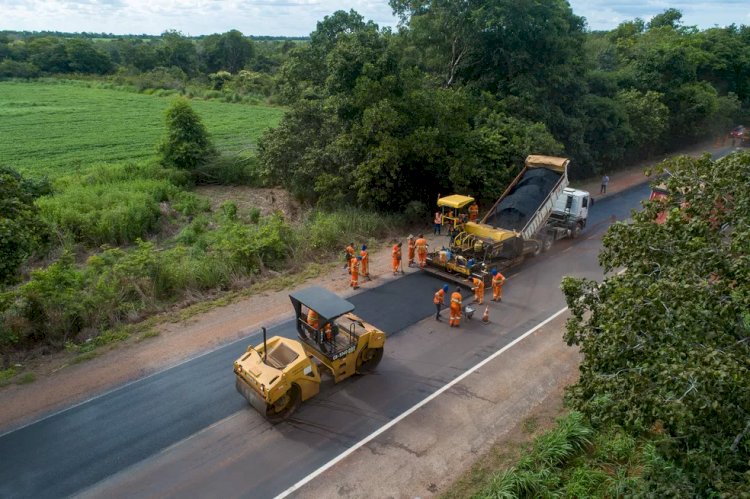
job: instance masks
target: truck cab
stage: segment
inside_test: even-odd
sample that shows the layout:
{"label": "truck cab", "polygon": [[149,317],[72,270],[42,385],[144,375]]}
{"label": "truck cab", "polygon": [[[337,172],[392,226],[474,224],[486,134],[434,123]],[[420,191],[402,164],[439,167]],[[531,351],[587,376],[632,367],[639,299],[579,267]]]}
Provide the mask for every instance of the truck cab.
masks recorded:
{"label": "truck cab", "polygon": [[550,223],[561,228],[566,228],[570,230],[571,237],[577,237],[586,225],[590,204],[590,194],[586,191],[566,187],[561,194],[555,201],[550,218]]}

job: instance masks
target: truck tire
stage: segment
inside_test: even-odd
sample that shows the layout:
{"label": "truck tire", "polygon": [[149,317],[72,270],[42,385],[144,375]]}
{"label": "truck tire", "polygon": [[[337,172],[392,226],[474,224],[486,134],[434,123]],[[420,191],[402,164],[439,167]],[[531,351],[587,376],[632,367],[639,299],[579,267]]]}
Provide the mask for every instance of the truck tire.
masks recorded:
{"label": "truck tire", "polygon": [[361,374],[369,373],[375,370],[375,369],[382,359],[384,351],[384,348],[370,348],[366,347],[361,351],[357,361],[357,372]]}
{"label": "truck tire", "polygon": [[278,400],[275,404],[267,404],[265,416],[268,421],[273,424],[277,424],[286,420],[298,409],[301,403],[301,389],[297,384],[293,383],[285,395]]}
{"label": "truck tire", "polygon": [[582,226],[580,223],[576,223],[571,230],[571,239],[575,239],[579,237],[582,231]]}
{"label": "truck tire", "polygon": [[536,257],[540,255],[542,251],[543,247],[543,243],[541,241],[535,240],[534,243],[535,246],[532,252],[531,251],[531,256]]}
{"label": "truck tire", "polygon": [[553,242],[553,240],[551,237],[547,237],[543,239],[542,244],[542,252],[546,252],[550,250],[552,246]]}

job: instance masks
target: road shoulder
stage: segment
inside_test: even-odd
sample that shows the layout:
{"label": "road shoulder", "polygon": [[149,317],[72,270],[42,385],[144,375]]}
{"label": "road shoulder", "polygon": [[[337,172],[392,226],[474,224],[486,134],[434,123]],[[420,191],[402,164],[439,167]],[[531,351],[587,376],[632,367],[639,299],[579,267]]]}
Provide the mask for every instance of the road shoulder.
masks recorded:
{"label": "road shoulder", "polygon": [[295,492],[294,496],[306,498],[331,497],[357,498],[378,497],[432,497],[443,493],[479,460],[498,447],[519,445],[524,439],[524,421],[546,419],[562,410],[563,388],[578,378],[579,351],[564,344],[562,334],[567,314],[563,314],[539,329],[462,381],[353,453]]}

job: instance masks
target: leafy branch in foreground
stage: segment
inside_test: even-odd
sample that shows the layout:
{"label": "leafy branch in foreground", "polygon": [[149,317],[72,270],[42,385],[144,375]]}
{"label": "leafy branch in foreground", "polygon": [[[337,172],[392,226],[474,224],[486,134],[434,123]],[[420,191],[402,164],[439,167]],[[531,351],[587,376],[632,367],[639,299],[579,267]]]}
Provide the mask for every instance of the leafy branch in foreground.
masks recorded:
{"label": "leafy branch in foreground", "polygon": [[[746,187],[750,172],[750,154],[736,154],[714,162],[707,155],[699,159],[679,158],[664,164],[671,174],[665,184],[671,194],[667,200],[647,202],[642,212],[634,213],[632,222],[614,224],[605,237],[600,262],[607,273],[625,267],[624,273],[609,276],[601,283],[584,279],[565,278],[563,288],[572,315],[567,324],[566,342],[580,346],[583,356],[580,381],[569,391],[573,405],[597,423],[614,423],[636,433],[668,436],[658,448],[661,455],[683,467],[699,494],[750,492],[749,473],[750,445],[747,428],[750,423],[750,277],[750,191]],[[667,212],[665,223],[654,222],[659,212]]]}

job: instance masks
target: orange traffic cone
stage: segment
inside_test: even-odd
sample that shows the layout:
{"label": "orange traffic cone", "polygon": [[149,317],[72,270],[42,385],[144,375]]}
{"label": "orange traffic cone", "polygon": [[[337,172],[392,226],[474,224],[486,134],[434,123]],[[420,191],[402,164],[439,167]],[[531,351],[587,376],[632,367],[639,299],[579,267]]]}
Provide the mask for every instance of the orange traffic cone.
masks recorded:
{"label": "orange traffic cone", "polygon": [[489,321],[489,307],[488,305],[485,309],[484,314],[483,312],[482,320],[484,323],[488,323]]}

